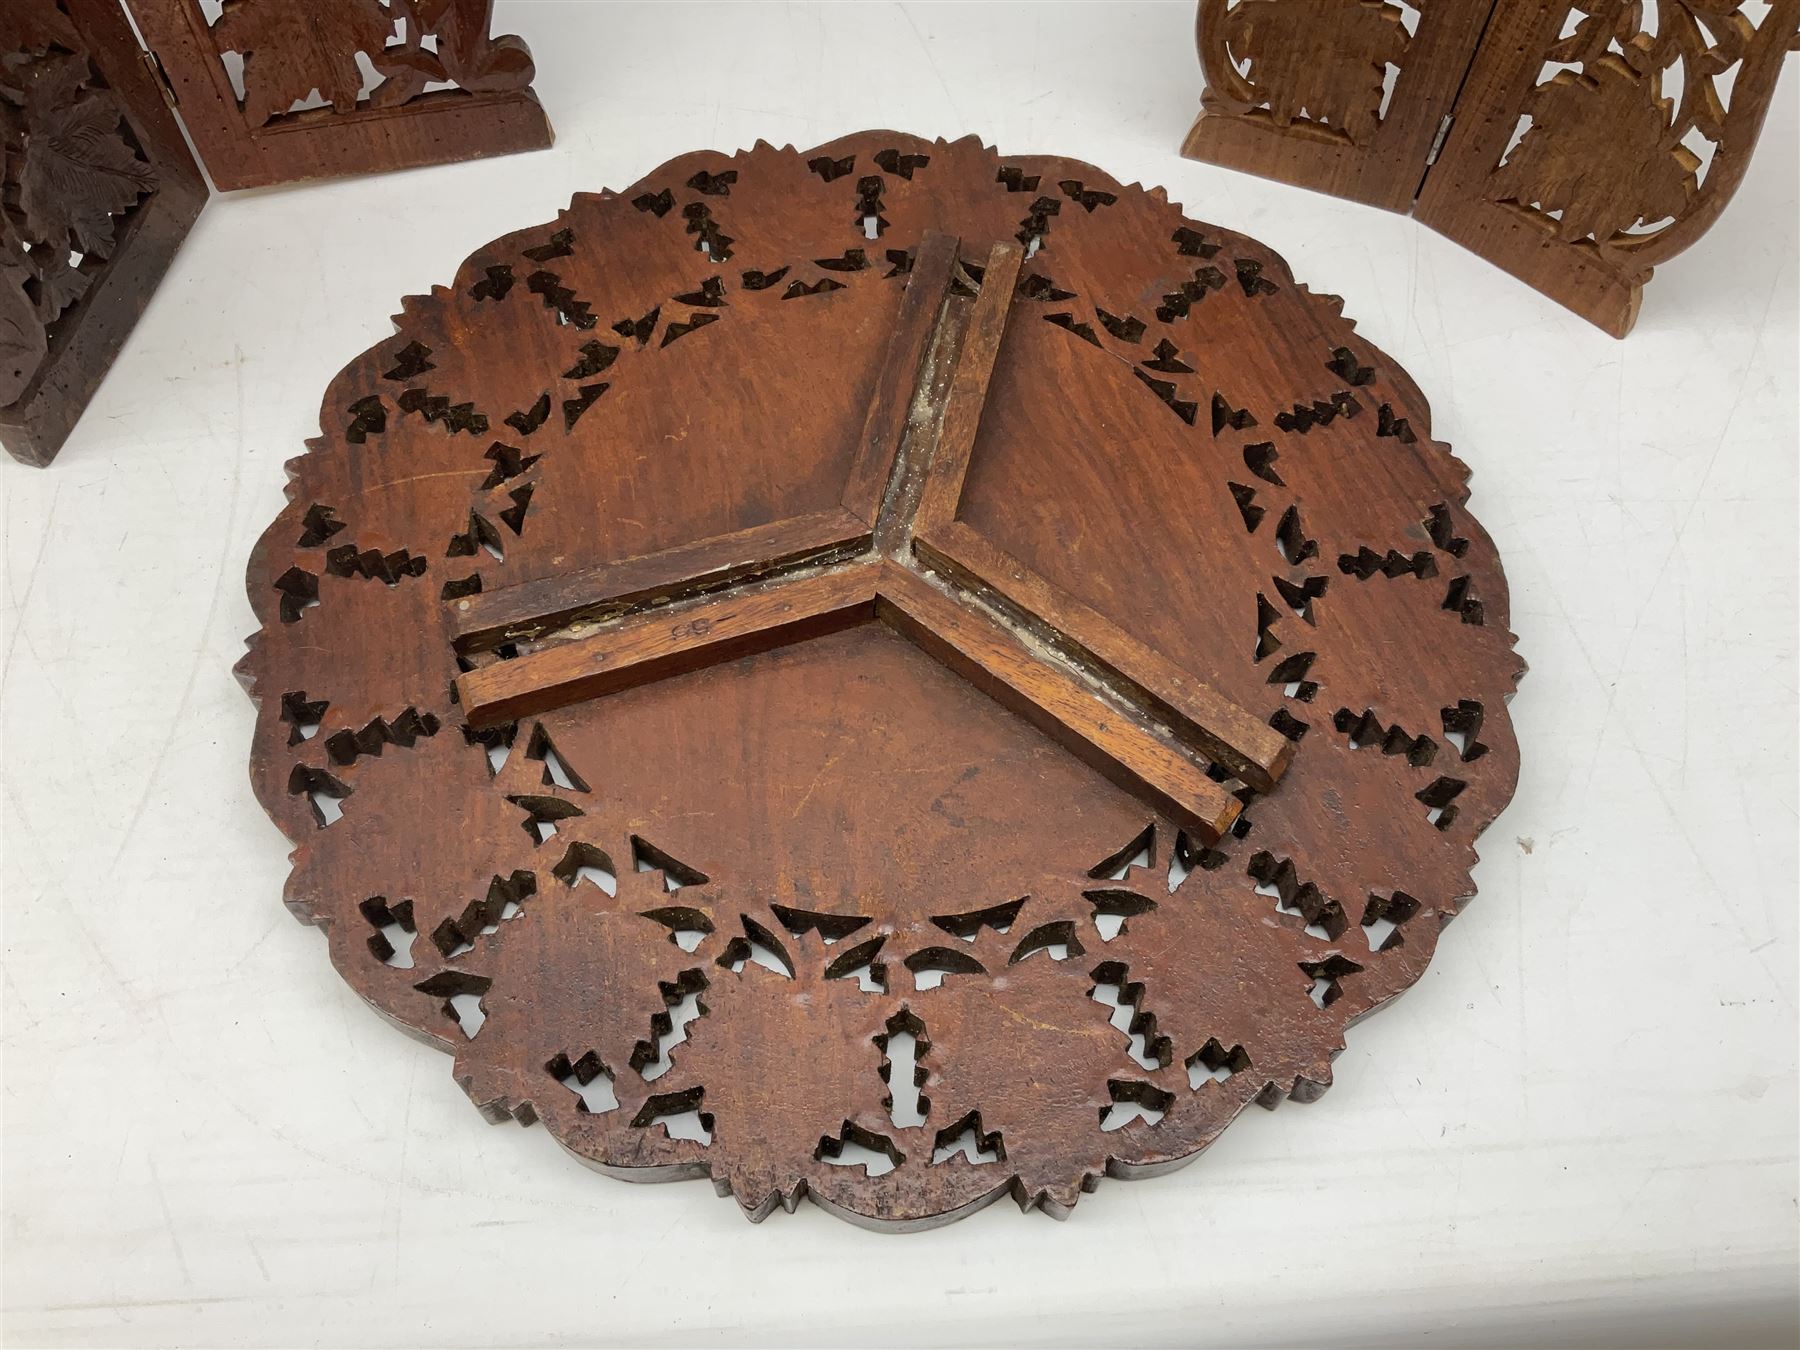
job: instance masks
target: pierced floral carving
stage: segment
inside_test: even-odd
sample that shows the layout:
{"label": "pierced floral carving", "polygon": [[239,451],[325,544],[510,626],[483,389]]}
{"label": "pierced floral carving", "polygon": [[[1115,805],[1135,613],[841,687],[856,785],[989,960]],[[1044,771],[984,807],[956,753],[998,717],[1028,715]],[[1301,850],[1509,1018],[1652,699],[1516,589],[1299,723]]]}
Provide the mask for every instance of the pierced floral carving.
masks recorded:
{"label": "pierced floral carving", "polygon": [[[1569,7],[1561,36],[1545,51],[1543,72],[1521,105],[1522,134],[1492,173],[1487,190],[1493,199],[1526,211],[1565,242],[1591,241],[1602,250],[1655,250],[1654,238],[1695,213],[1706,182],[1731,177],[1708,166],[1698,151],[1730,157],[1747,124],[1753,131],[1767,93],[1758,76],[1779,70],[1779,52],[1793,38],[1797,12],[1791,3],[1768,11],[1759,30],[1736,0],[1664,0],[1649,9],[1635,0],[1595,0],[1591,7]],[[1679,97],[1664,93],[1672,83]]]}
{"label": "pierced floral carving", "polygon": [[[371,97],[380,106],[391,106],[413,98],[433,82],[447,82],[473,93],[501,93],[527,88],[536,72],[528,49],[521,39],[513,35],[490,36],[492,0],[390,0],[395,17],[402,21],[403,39],[374,53],[376,68],[387,77]],[[425,45],[427,38],[436,38],[435,51]]]}
{"label": "pierced floral carving", "polygon": [[[540,1121],[571,1150],[616,1176],[706,1176],[754,1219],[807,1197],[860,1222],[943,1223],[1006,1194],[1053,1215],[1105,1178],[1164,1170],[1199,1153],[1248,1103],[1310,1100],[1324,1091],[1349,1026],[1416,980],[1471,891],[1474,840],[1511,796],[1518,751],[1504,709],[1521,668],[1506,626],[1507,590],[1491,543],[1463,506],[1465,469],[1430,437],[1428,410],[1408,379],[1255,243],[1081,163],[864,133],[809,152],[697,153],[478,250],[447,285],[404,301],[396,334],[356,359],[324,395],[324,433],[295,461],[289,504],[260,541],[249,568],[260,628],[239,671],[259,702],[253,777],[260,800],[296,845],[286,901],[323,931],[345,980],[385,1014],[454,1053],[454,1075],[492,1119]],[[1259,795],[1213,763],[1208,785],[1248,805],[1212,845],[1155,813],[970,683],[875,621],[489,726],[453,684],[546,653],[575,632],[519,632],[489,648],[457,646],[457,613],[512,588],[561,583],[838,509],[929,235],[963,240],[959,267],[940,239],[945,311],[989,300],[1009,314],[959,519],[1292,742],[1292,767]],[[1018,232],[1025,183],[1072,184],[1006,303],[990,246]],[[1241,343],[1280,333],[1266,383],[1242,373]],[[1481,595],[1482,623],[1442,606],[1450,574]],[[731,261],[689,225],[703,205],[728,227]],[[880,200],[880,252],[853,207]]]}
{"label": "pierced floral carving", "polygon": [[261,126],[291,111],[316,91],[339,115],[354,112],[363,100],[364,75],[357,55],[364,54],[382,78],[366,96],[371,107],[393,107],[417,97],[433,84],[452,84],[473,93],[499,93],[527,88],[535,72],[528,50],[517,36],[490,37],[492,0],[385,0],[227,0],[211,32],[219,50],[243,55],[243,113],[252,127]]}
{"label": "pierced floral carving", "polygon": [[1184,143],[1183,154],[1412,213],[1618,336],[1630,331],[1650,270],[1694,242],[1724,208],[1743,176],[1787,52],[1800,42],[1800,0],[1596,0],[1537,7],[1482,0],[1436,0],[1429,6],[1362,0],[1199,0],[1198,45],[1206,78],[1201,115]]}
{"label": "pierced floral carving", "polygon": [[354,111],[361,94],[364,79],[356,55],[382,51],[393,30],[393,21],[376,0],[311,0],[302,6],[279,0],[227,0],[212,31],[221,52],[235,52],[243,56],[244,111],[252,125],[261,126],[317,91],[340,113]]}
{"label": "pierced floral carving", "polygon": [[1399,7],[1376,0],[1203,0],[1201,11],[1201,54],[1208,81],[1208,107],[1236,114],[1258,113],[1281,129],[1300,121],[1361,146],[1379,124],[1386,68],[1403,64],[1410,39]]}
{"label": "pierced floral carving", "polygon": [[1497,199],[1530,206],[1557,218],[1556,234],[1567,242],[1593,237],[1605,241],[1639,222],[1670,219],[1684,209],[1696,191],[1699,159],[1683,145],[1664,143],[1673,103],[1658,96],[1658,73],[1635,70],[1627,61],[1608,53],[1589,64],[1589,74],[1563,70],[1534,91],[1527,108],[1533,123],[1493,176],[1492,189]]}
{"label": "pierced floral carving", "polygon": [[76,29],[61,10],[48,4],[9,8],[0,19],[0,297],[0,406],[10,403],[25,391],[47,355],[57,322],[81,300],[112,253],[124,222],[157,187],[157,174],[131,136],[120,103],[94,67]]}

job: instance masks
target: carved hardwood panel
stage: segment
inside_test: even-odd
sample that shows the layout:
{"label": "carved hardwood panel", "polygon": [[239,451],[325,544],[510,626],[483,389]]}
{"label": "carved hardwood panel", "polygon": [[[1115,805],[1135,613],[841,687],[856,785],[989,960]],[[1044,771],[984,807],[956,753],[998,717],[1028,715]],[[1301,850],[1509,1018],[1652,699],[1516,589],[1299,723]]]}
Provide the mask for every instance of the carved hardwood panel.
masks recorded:
{"label": "carved hardwood panel", "polygon": [[1195,31],[1205,82],[1201,113],[1183,143],[1182,154],[1398,211],[1410,207],[1441,122],[1449,114],[1467,68],[1470,49],[1493,0],[1442,0],[1418,5],[1346,0],[1199,0]]}
{"label": "carved hardwood panel", "polygon": [[17,459],[40,466],[52,460],[98,386],[202,206],[206,189],[141,58],[139,47],[117,5],[109,0],[12,0],[0,14],[0,439]]}
{"label": "carved hardwood panel", "polygon": [[542,148],[551,144],[550,126],[529,86],[535,72],[529,50],[519,37],[490,35],[492,0],[223,0],[127,0],[147,42],[165,71],[176,105],[215,184],[225,190],[310,178],[394,169]]}
{"label": "carved hardwood panel", "polygon": [[1651,270],[1688,247],[1710,227],[1742,181],[1787,53],[1800,38],[1800,0],[1775,0],[1765,7],[1728,0],[1657,0],[1652,6],[1615,0],[1500,5],[1476,55],[1458,117],[1415,207],[1418,218],[1620,337],[1632,328]]}
{"label": "carved hardwood panel", "polygon": [[1391,208],[1408,211],[1619,337],[1630,331],[1650,271],[1704,234],[1742,180],[1786,53],[1800,37],[1800,0],[1748,5],[1737,0],[1439,0],[1418,7],[1372,0],[1200,0],[1197,38],[1206,82],[1201,114],[1182,149],[1187,155]]}
{"label": "carved hardwood panel", "polygon": [[755,1219],[807,1197],[857,1222],[916,1227],[955,1219],[1002,1195],[1061,1216],[1103,1176],[1144,1177],[1192,1159],[1248,1104],[1318,1097],[1349,1026],[1412,984],[1471,891],[1475,839],[1512,795],[1519,761],[1505,706],[1519,676],[1499,559],[1467,507],[1467,470],[1430,434],[1428,406],[1409,378],[1268,250],[1079,162],[870,131],[814,149],[691,154],[476,251],[449,284],[403,302],[396,335],[350,362],[324,395],[320,436],[291,466],[290,502],[252,554],[247,585],[262,626],[238,670],[259,706],[251,775],[260,800],[296,848],[286,903],[324,933],[337,971],[384,1016],[455,1055],[454,1075],[489,1119],[540,1122],[584,1161],[630,1180],[706,1175]]}

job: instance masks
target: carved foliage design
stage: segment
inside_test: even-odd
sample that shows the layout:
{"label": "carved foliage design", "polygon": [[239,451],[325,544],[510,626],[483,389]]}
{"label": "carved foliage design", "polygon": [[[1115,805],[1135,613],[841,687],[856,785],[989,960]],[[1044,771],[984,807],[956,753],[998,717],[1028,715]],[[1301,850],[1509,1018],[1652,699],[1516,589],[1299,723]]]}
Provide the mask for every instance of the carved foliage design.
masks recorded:
{"label": "carved foliage design", "polygon": [[157,186],[156,174],[132,135],[119,103],[93,65],[74,27],[60,7],[11,5],[0,18],[0,291],[0,406],[11,402],[25,390],[50,350],[59,321],[80,301],[110,257],[127,220]]}
{"label": "carved foliage design", "polygon": [[518,37],[489,35],[492,0],[309,0],[303,5],[284,0],[227,0],[211,31],[219,51],[243,55],[243,110],[250,125],[257,128],[291,111],[316,93],[339,114],[353,113],[364,100],[364,74],[357,56],[365,55],[381,78],[366,95],[368,106],[392,108],[436,87],[455,86],[472,93],[498,93],[526,89],[535,72],[528,50]]}
{"label": "carved foliage design", "polygon": [[[1415,215],[1618,337],[1630,331],[1650,272],[1698,239],[1729,202],[1747,167],[1786,55],[1800,40],[1800,0],[1519,0],[1436,0],[1429,6],[1402,5],[1398,18],[1368,0],[1199,0],[1198,44],[1207,81],[1202,114],[1182,147],[1185,154]],[[1387,84],[1377,88],[1376,64],[1386,65]]]}
{"label": "carved foliage design", "polygon": [[1379,125],[1388,68],[1403,66],[1410,39],[1404,11],[1397,5],[1369,0],[1203,0],[1200,9],[1200,52],[1208,83],[1206,103],[1209,111],[1264,117],[1284,130],[1299,122],[1310,129],[1362,146]]}
{"label": "carved foliage design", "polygon": [[1516,138],[1487,182],[1491,198],[1519,209],[1567,242],[1590,241],[1604,252],[1656,251],[1657,236],[1694,212],[1707,191],[1729,191],[1758,124],[1782,52],[1794,38],[1798,10],[1791,3],[1766,10],[1759,27],[1737,0],[1600,0],[1566,10],[1559,37],[1545,50],[1543,70],[1522,104]]}
{"label": "carved foliage design", "polygon": [[[1474,839],[1510,798],[1518,763],[1504,704],[1519,673],[1493,544],[1464,508],[1466,470],[1429,436],[1429,410],[1409,380],[1256,242],[1187,219],[1162,197],[1075,162],[869,132],[814,149],[690,155],[475,252],[450,285],[405,301],[397,334],[351,362],[324,395],[321,436],[291,466],[290,501],[252,555],[249,590],[262,626],[239,670],[259,707],[252,776],[261,802],[297,846],[286,901],[328,936],[333,964],[386,1015],[456,1053],[456,1077],[489,1118],[543,1122],[570,1150],[622,1177],[708,1176],[755,1218],[807,1196],[863,1222],[942,1223],[1001,1195],[1062,1215],[1103,1176],[1144,1175],[1198,1154],[1246,1105],[1319,1096],[1348,1026],[1420,977],[1443,925],[1470,895]],[[1215,847],[1202,847],[889,631],[869,624],[492,729],[471,728],[457,705],[448,601],[817,511],[818,483],[834,501],[922,235],[948,229],[965,240],[955,305],[977,291],[989,240],[1026,244],[1002,375],[1038,384],[990,405],[997,441],[1050,442],[1093,466],[1082,409],[1104,405],[1135,432],[1104,446],[1141,457],[1103,516],[1123,536],[1163,550],[1158,567],[1122,579],[1194,573],[1140,611],[1101,590],[1088,599],[1299,741],[1293,768]],[[1188,518],[1217,523],[1197,555]]]}

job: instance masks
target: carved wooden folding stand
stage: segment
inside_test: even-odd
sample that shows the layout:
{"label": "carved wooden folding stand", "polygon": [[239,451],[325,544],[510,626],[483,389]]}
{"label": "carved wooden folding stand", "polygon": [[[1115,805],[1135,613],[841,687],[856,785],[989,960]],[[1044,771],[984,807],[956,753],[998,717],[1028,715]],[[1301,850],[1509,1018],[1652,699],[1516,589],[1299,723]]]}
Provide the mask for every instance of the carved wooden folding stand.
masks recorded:
{"label": "carved wooden folding stand", "polygon": [[[535,70],[529,50],[518,36],[490,36],[492,0],[227,0],[214,18],[199,0],[127,0],[169,83],[175,103],[216,186],[226,190],[311,178],[388,170],[542,148],[551,144],[550,126],[530,87]],[[228,56],[238,61],[242,90],[233,82]],[[374,81],[367,91],[360,57],[368,62]]]}
{"label": "carved wooden folding stand", "polygon": [[47,464],[62,445],[167,268],[205,200],[205,186],[141,58],[141,50],[115,0],[80,0],[8,3],[0,11],[0,442],[26,463]]}
{"label": "carved wooden folding stand", "polygon": [[1748,6],[1739,0],[1597,0],[1436,0],[1429,6],[1366,0],[1199,0],[1198,42],[1206,83],[1201,115],[1183,145],[1183,154],[1397,210],[1405,210],[1618,337],[1631,330],[1651,270],[1683,250],[1709,228],[1741,182],[1787,52],[1800,34],[1800,0]]}
{"label": "carved wooden folding stand", "polygon": [[[207,190],[169,107],[176,106],[215,183],[225,189],[428,164],[548,146],[551,128],[529,87],[535,68],[520,38],[489,35],[492,0],[232,0],[210,16],[200,0],[129,0],[152,54],[142,50],[119,0],[5,0],[0,5],[0,379],[0,439],[15,457],[32,464],[49,464],[81,415],[201,208]],[[242,89],[235,87],[227,56],[239,57]]]}
{"label": "carved wooden folding stand", "polygon": [[1414,982],[1468,895],[1474,839],[1511,796],[1518,758],[1504,705],[1517,679],[1502,571],[1413,383],[1269,252],[1085,165],[877,132],[801,153],[694,154],[476,252],[449,286],[405,301],[395,337],[352,361],[324,397],[321,437],[292,466],[291,503],[257,545],[248,585],[263,626],[239,670],[260,706],[252,775],[261,801],[297,846],[287,903],[326,932],[338,971],[388,1018],[455,1053],[457,1078],[491,1119],[538,1120],[585,1161],[634,1180],[708,1174],[755,1218],[805,1195],[856,1220],[914,1226],[953,1219],[1004,1193],[1061,1215],[1104,1174],[1141,1177],[1192,1158],[1248,1103],[1318,1096],[1348,1025]]}

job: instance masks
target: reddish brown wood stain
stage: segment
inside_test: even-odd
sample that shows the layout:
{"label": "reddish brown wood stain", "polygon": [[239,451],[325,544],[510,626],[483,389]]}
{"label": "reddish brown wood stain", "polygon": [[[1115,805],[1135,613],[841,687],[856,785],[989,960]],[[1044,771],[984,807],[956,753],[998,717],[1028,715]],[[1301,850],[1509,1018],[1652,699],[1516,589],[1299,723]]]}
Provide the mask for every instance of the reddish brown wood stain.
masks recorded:
{"label": "reddish brown wood stain", "polygon": [[[211,15],[199,0],[126,0],[184,124],[215,185],[223,190],[435,164],[543,148],[552,143],[551,128],[530,87],[535,70],[529,49],[519,36],[490,34],[493,0],[304,0],[231,0]],[[228,55],[240,61],[241,94],[225,62]],[[366,95],[359,57],[367,61],[375,79]],[[325,105],[298,110],[316,91]]]}
{"label": "reddish brown wood stain", "polygon": [[1422,221],[1619,338],[1632,330],[1651,271],[1693,244],[1713,224],[1743,179],[1787,55],[1800,41],[1800,0],[1672,0],[1660,5],[1562,0],[1438,0],[1423,9],[1379,2],[1321,5],[1295,0],[1198,0],[1196,40],[1206,81],[1201,113],[1182,145],[1188,156],[1416,215]]}
{"label": "reddish brown wood stain", "polygon": [[915,1227],[958,1217],[1005,1192],[1061,1215],[1103,1175],[1140,1176],[1190,1159],[1248,1103],[1318,1096],[1349,1024],[1415,981],[1472,887],[1473,841],[1512,795],[1518,760],[1505,705],[1518,677],[1499,560],[1465,506],[1467,470],[1436,441],[1414,384],[1268,251],[1086,165],[870,131],[814,150],[691,155],[476,252],[450,286],[404,302],[397,336],[355,359],[325,394],[321,437],[292,465],[291,504],[256,547],[248,585],[263,626],[239,670],[260,706],[252,779],[295,851],[288,905],[326,930],[339,972],[391,1020],[457,1054],[456,1076],[491,1119],[542,1120],[569,1149],[620,1176],[709,1175],[755,1218],[806,1195],[854,1220]]}

